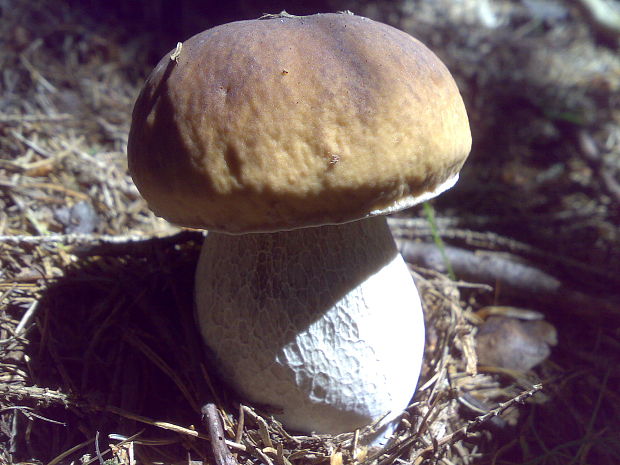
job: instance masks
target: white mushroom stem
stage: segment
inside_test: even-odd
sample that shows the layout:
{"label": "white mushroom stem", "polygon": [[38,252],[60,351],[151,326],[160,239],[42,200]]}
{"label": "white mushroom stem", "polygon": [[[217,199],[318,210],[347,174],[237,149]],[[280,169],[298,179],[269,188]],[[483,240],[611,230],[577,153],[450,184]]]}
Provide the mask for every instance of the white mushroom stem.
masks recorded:
{"label": "white mushroom stem", "polygon": [[383,423],[391,431],[389,423],[405,409],[415,391],[422,361],[424,342],[424,325],[419,295],[406,265],[398,252],[384,217],[377,217],[340,225],[317,227],[284,232],[237,235],[209,233],[204,244],[196,275],[197,316],[203,336],[226,380],[245,398],[256,403],[273,407],[277,418],[292,430],[332,434],[355,430],[387,415]]}

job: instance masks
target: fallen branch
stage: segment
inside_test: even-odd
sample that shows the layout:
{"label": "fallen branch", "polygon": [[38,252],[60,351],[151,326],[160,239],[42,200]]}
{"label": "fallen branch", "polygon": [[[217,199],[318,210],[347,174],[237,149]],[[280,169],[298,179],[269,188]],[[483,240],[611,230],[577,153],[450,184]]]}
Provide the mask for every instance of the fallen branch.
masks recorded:
{"label": "fallen branch", "polygon": [[[557,278],[510,254],[484,251],[475,252],[451,246],[446,246],[444,252],[458,278],[473,282],[488,284],[495,287],[503,294],[513,298],[532,300],[542,306],[559,310],[572,315],[591,318],[593,321],[616,320],[620,319],[620,303],[588,295],[572,289],[565,285]],[[434,244],[416,242],[409,240],[398,240],[399,249],[406,260],[417,265],[442,272],[446,272],[443,256]]]}
{"label": "fallen branch", "polygon": [[[606,284],[610,287],[620,286],[620,278],[605,270],[569,257],[563,256],[548,250],[544,250],[520,241],[488,231],[476,231],[459,228],[457,220],[448,218],[437,218],[438,233],[442,239],[473,249],[484,249],[492,251],[511,253],[527,259],[543,263],[560,269],[568,275],[586,276]],[[432,231],[426,219],[420,218],[403,218],[391,217],[387,219],[394,236],[399,239],[408,240],[417,239],[428,243],[432,238]]]}

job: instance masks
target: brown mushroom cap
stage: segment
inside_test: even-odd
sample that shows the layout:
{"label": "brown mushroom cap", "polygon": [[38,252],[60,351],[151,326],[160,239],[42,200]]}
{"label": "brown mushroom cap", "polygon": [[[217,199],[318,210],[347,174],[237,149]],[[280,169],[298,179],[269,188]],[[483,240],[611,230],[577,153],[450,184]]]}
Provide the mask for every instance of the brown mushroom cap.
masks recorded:
{"label": "brown mushroom cap", "polygon": [[418,40],[390,26],[350,14],[319,14],[310,16],[234,22],[210,29],[185,41],[176,60],[165,55],[149,77],[135,105],[128,149],[130,171],[138,188],[155,213],[176,224],[228,232],[271,231],[340,223],[411,206],[457,175],[471,148],[471,137],[466,112],[456,84],[444,64]]}

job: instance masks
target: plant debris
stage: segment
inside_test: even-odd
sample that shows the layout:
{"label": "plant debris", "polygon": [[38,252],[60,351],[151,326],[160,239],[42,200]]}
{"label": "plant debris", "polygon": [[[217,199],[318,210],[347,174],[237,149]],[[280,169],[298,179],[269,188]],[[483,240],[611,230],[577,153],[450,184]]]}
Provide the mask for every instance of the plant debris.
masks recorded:
{"label": "plant debris", "polygon": [[[125,149],[133,101],[153,62],[184,36],[160,47],[163,33],[136,23],[123,25],[110,13],[141,12],[149,25],[167,15],[146,5],[114,3],[94,16],[75,2],[1,2],[0,95],[0,463],[214,464],[345,465],[516,463],[619,463],[620,424],[620,294],[620,148],[620,62],[595,21],[565,1],[412,1],[330,2],[334,9],[355,11],[412,32],[439,53],[457,77],[467,103],[476,144],[458,186],[435,204],[437,219],[432,228],[419,209],[390,221],[397,240],[428,261],[408,261],[424,302],[427,331],[426,355],[419,388],[390,443],[381,451],[364,448],[364,430],[340,435],[296,435],[271,418],[267,406],[248,405],[218,379],[217,369],[205,354],[192,314],[193,273],[204,233],[179,230],[151,214],[127,174]],[[558,333],[548,358],[534,368],[496,365],[477,352],[476,339],[492,307],[523,307],[545,317]],[[185,14],[204,19],[192,2],[186,2]],[[237,9],[247,17],[261,16],[246,5]],[[441,272],[448,258],[457,280]],[[433,234],[442,237],[444,251],[437,251]]]}

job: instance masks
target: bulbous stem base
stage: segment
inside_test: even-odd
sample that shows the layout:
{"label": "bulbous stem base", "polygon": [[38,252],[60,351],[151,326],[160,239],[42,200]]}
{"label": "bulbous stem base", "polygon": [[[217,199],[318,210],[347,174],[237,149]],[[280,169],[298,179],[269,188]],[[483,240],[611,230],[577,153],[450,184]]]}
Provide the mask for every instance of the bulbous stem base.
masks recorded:
{"label": "bulbous stem base", "polygon": [[291,430],[334,434],[357,429],[387,415],[384,424],[403,412],[414,393],[421,365],[424,343],[424,324],[419,296],[408,269],[396,248],[385,218],[377,217],[351,223],[283,232],[236,235],[210,233],[205,240],[196,275],[197,318],[205,342],[214,355],[223,376],[242,396],[253,402],[274,407],[277,417]]}

